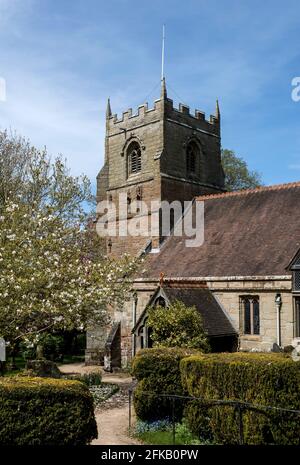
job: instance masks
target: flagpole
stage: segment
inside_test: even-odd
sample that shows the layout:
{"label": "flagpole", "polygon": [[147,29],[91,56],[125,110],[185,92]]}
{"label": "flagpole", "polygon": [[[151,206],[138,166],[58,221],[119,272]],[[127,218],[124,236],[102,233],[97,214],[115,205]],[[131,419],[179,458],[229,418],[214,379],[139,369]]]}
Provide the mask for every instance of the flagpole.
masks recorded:
{"label": "flagpole", "polygon": [[165,45],[165,26],[163,23],[162,43],[162,52],[161,75],[161,80],[163,80],[164,76],[164,61]]}

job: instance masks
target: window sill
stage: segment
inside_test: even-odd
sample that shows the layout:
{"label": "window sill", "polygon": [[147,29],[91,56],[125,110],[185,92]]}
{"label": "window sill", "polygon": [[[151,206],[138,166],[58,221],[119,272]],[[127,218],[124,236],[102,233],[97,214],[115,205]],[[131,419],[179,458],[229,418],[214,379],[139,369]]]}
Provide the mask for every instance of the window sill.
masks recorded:
{"label": "window sill", "polygon": [[241,334],[241,338],[244,340],[255,341],[261,341],[262,339],[261,335],[252,335],[244,334],[242,336]]}
{"label": "window sill", "polygon": [[143,171],[138,171],[140,172],[130,174],[129,176],[128,174],[127,180],[133,180],[141,176],[142,172]]}
{"label": "window sill", "polygon": [[199,181],[199,177],[198,175],[191,172],[187,172],[186,174],[186,178],[191,180],[198,181]]}

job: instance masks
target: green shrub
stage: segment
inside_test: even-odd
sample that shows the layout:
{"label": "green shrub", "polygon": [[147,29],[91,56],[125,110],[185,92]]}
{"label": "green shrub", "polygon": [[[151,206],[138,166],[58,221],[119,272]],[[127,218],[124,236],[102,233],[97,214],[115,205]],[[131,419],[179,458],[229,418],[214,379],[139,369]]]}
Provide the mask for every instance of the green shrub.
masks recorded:
{"label": "green shrub", "polygon": [[36,358],[36,347],[33,343],[31,344],[30,345],[23,342],[21,342],[20,345],[20,354],[23,358],[25,360],[32,360]]}
{"label": "green shrub", "polygon": [[[159,397],[162,393],[169,394],[184,395],[185,393],[182,387],[179,364],[181,359],[189,355],[197,353],[193,350],[177,348],[157,348],[153,349],[144,349],[139,352],[133,360],[132,367],[132,375],[138,379],[138,385],[135,391],[134,398],[134,404],[136,413],[139,419],[147,421],[154,421],[160,419],[169,418],[172,414],[172,401],[163,397]],[[184,403],[177,400],[175,404],[175,413],[176,419],[180,419],[182,415]]]}
{"label": "green shrub", "polygon": [[[49,333],[45,332],[41,336],[38,344],[42,351],[42,355],[45,359],[53,361],[62,362],[63,358],[64,350],[64,339],[62,335]],[[20,342],[20,350],[22,357],[26,360],[34,360],[37,356],[37,349],[36,345],[28,343]]]}
{"label": "green shrub", "polygon": [[63,363],[64,358],[69,359],[73,356],[77,355],[83,356],[86,344],[86,333],[79,333],[73,330],[74,331],[66,331],[58,333],[52,333],[46,332],[41,334],[39,338],[38,345],[42,352],[43,353],[37,354],[37,345],[28,341],[19,343],[19,352],[23,359],[28,360],[36,359],[37,356],[41,356],[48,360]]}
{"label": "green shrub", "polygon": [[[212,407],[207,404],[207,400],[238,400],[262,406],[269,406],[300,410],[300,363],[295,362],[288,356],[281,354],[260,354],[236,353],[234,354],[212,354],[193,356],[183,359],[180,364],[183,385],[191,396],[200,397],[204,402],[192,401],[186,409],[185,414],[192,431],[205,438],[221,443],[234,444],[239,442],[239,430],[238,413],[233,407],[225,406]],[[294,414],[283,414],[275,411],[267,410],[258,407],[251,411],[245,410],[243,414],[244,432],[244,442],[248,444],[300,444],[300,426],[299,417]]]}
{"label": "green shrub", "polygon": [[102,375],[101,371],[96,371],[89,373],[72,375],[67,375],[68,380],[69,379],[76,380],[82,382],[88,386],[100,386],[102,383]]}
{"label": "green shrub", "polygon": [[151,331],[151,337],[155,347],[167,347],[196,349],[202,352],[209,352],[210,348],[206,334],[204,329],[201,315],[195,306],[189,307],[182,302],[177,300],[167,308],[160,306],[153,307],[148,309],[148,317],[147,324]]}
{"label": "green shrub", "polygon": [[102,381],[102,375],[101,371],[96,371],[94,372],[82,374],[82,382],[83,382],[88,386],[97,386],[101,385]]}
{"label": "green shrub", "polygon": [[0,379],[0,445],[84,445],[90,443],[92,439],[97,438],[97,428],[94,413],[92,396],[85,385],[76,381],[40,378],[13,377]]}
{"label": "green shrub", "polygon": [[49,333],[45,333],[41,335],[41,339],[39,343],[42,347],[43,352],[43,356],[48,360],[57,361],[63,361],[64,345],[64,340],[63,336]]}

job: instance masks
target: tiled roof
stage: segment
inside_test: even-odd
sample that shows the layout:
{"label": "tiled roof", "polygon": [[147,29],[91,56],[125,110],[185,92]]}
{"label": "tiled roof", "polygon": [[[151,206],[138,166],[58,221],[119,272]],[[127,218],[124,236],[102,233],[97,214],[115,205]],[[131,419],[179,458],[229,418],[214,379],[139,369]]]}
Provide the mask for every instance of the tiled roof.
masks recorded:
{"label": "tiled roof", "polygon": [[205,288],[194,288],[190,289],[180,288],[173,288],[164,287],[163,289],[169,301],[173,302],[176,300],[180,300],[187,306],[195,306],[202,316],[203,324],[204,328],[209,336],[223,336],[236,334],[236,332],[227,316],[209,289]]}
{"label": "tiled roof", "polygon": [[250,194],[259,193],[267,191],[276,191],[284,189],[290,189],[294,187],[300,187],[300,182],[294,182],[292,183],[280,184],[268,186],[264,186],[251,189],[246,189],[237,191],[225,192],[214,194],[205,195],[196,197],[196,199],[201,201],[220,198],[227,198],[232,196],[236,197],[237,196],[249,195]]}
{"label": "tiled roof", "polygon": [[197,197],[197,201],[204,201],[204,244],[198,248],[186,247],[186,237],[170,236],[163,245],[160,252],[149,256],[147,270],[143,276],[148,277],[158,278],[161,271],[168,277],[243,276],[272,276],[288,274],[286,268],[297,251],[300,247],[300,183],[290,183],[242,191],[216,194],[209,196]]}

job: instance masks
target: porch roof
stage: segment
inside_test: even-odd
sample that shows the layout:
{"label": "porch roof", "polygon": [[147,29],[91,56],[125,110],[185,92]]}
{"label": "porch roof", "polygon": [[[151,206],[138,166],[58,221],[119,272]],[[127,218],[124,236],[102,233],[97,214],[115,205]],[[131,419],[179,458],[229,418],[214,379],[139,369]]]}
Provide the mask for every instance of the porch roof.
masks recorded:
{"label": "porch roof", "polygon": [[203,325],[206,332],[209,337],[217,337],[231,335],[236,335],[237,333],[231,322],[229,317],[224,310],[211,291],[207,287],[193,288],[183,288],[167,287],[159,287],[150,300],[148,304],[138,320],[133,330],[134,333],[145,317],[147,310],[155,301],[160,295],[166,300],[168,305],[177,300],[182,301],[187,306],[195,306],[201,315],[203,320]]}

